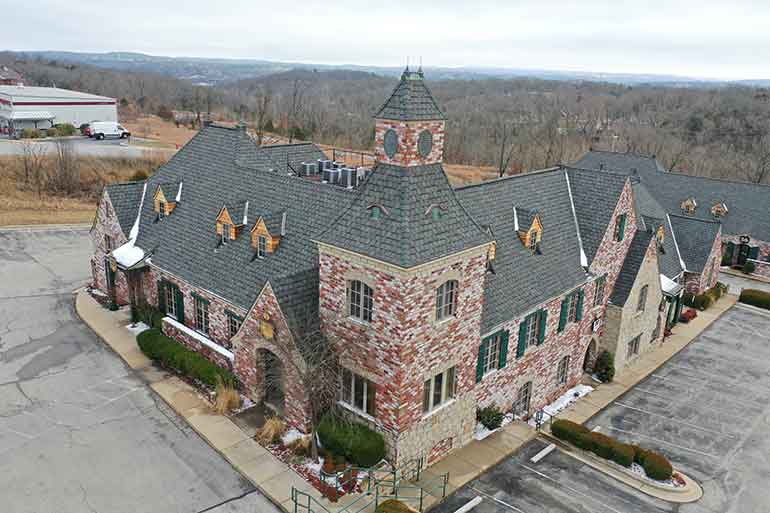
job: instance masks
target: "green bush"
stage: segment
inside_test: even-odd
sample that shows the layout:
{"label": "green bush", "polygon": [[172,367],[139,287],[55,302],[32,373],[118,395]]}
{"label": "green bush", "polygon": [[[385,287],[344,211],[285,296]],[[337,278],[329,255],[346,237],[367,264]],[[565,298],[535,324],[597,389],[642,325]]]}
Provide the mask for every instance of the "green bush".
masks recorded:
{"label": "green bush", "polygon": [[647,450],[643,460],[642,468],[643,467],[647,476],[655,480],[664,481],[671,479],[673,472],[672,466],[668,459],[658,453]]}
{"label": "green bush", "polygon": [[743,266],[742,268],[742,272],[746,274],[750,274],[754,272],[756,267],[755,263],[750,261],[746,261]]}
{"label": "green bush", "polygon": [[216,387],[218,376],[225,383],[237,384],[237,379],[231,372],[218,366],[196,352],[190,350],[174,340],[162,334],[159,329],[151,329],[140,333],[137,337],[138,344],[143,353],[151,359],[165,367],[173,369],[182,374],[199,381],[212,388]]}
{"label": "green bush", "polygon": [[50,128],[45,130],[45,136],[48,137],[56,137],[60,135],[61,135],[55,126]]}
{"label": "green bush", "polygon": [[634,461],[635,451],[634,447],[630,445],[617,442],[613,445],[612,451],[611,460],[625,467],[630,467],[633,461]]}
{"label": "green bush", "polygon": [[42,137],[42,134],[40,130],[28,128],[26,128],[21,131],[20,137],[24,139],[36,139]]}
{"label": "green bush", "polygon": [[77,130],[73,124],[65,123],[55,125],[56,132],[60,136],[71,136],[76,134]]}
{"label": "green bush", "polygon": [[336,457],[342,456],[353,464],[363,467],[372,467],[385,457],[385,443],[383,437],[362,424],[345,420],[330,412],[322,418],[317,430],[321,445]]}
{"label": "green bush", "polygon": [[611,382],[614,378],[615,373],[614,362],[614,357],[611,352],[604,350],[599,355],[594,367],[594,371],[598,378],[603,382]]}
{"label": "green bush", "polygon": [[489,430],[494,430],[500,427],[504,418],[504,414],[495,406],[489,406],[482,409],[477,410],[476,416],[477,420],[486,428]]}
{"label": "green bush", "polygon": [[551,433],[558,438],[572,443],[576,445],[576,441],[580,438],[585,436],[590,435],[591,431],[582,425],[565,419],[555,419],[551,425]]}
{"label": "green bush", "polygon": [[761,308],[770,310],[770,293],[761,290],[753,289],[743,289],[739,297],[740,302],[755,306]]}
{"label": "green bush", "polygon": [[598,432],[591,432],[592,452],[604,459],[611,459],[613,454],[613,448],[615,444],[615,440],[608,436]]}
{"label": "green bush", "polygon": [[697,295],[690,293],[685,293],[683,296],[683,302],[685,305],[696,309],[702,311],[710,307],[715,300],[712,290],[711,288],[703,294]]}

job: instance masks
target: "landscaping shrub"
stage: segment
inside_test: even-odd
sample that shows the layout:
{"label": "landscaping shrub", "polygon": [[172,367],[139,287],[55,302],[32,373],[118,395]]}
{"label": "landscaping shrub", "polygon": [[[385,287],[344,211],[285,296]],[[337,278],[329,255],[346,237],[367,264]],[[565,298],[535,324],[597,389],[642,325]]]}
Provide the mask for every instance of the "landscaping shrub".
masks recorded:
{"label": "landscaping shrub", "polygon": [[237,409],[241,406],[241,398],[233,383],[225,382],[221,376],[217,375],[216,380],[216,393],[215,410],[221,414],[225,414]]}
{"label": "landscaping shrub", "polygon": [[383,459],[385,455],[385,443],[383,437],[362,424],[345,420],[333,414],[329,413],[322,418],[317,430],[320,441],[324,448],[336,457],[343,457],[356,465],[363,467],[371,467]]}
{"label": "landscaping shrub", "polygon": [[755,263],[750,261],[746,261],[742,268],[742,272],[746,274],[750,274],[754,272],[756,267]]}
{"label": "landscaping shrub", "polygon": [[551,433],[558,438],[577,445],[576,441],[580,438],[590,435],[591,431],[582,425],[565,419],[555,419],[551,425]]}
{"label": "landscaping shrub", "polygon": [[61,135],[57,129],[56,127],[52,127],[45,130],[45,136],[48,137],[56,137]]}
{"label": "landscaping shrub", "polygon": [[655,480],[664,481],[671,479],[673,471],[671,463],[663,455],[650,451],[646,451],[643,460],[642,466],[644,469],[647,476]]}
{"label": "landscaping shrub", "polygon": [[66,123],[61,124],[57,124],[55,127],[56,131],[59,136],[71,136],[76,134],[77,130],[72,124]]}
{"label": "landscaping shrub", "polygon": [[613,438],[598,432],[591,432],[590,435],[592,448],[591,449],[592,452],[604,459],[612,459],[614,446],[616,442]]}
{"label": "landscaping shrub", "polygon": [[277,417],[271,417],[266,420],[264,425],[258,430],[255,436],[258,441],[264,445],[274,444],[280,442],[282,436],[286,430],[286,425],[284,421]]}
{"label": "landscaping shrub", "polygon": [[633,446],[621,443],[616,441],[612,448],[611,460],[625,467],[630,467],[634,460],[635,450]]}
{"label": "landscaping shrub", "polygon": [[477,410],[476,417],[479,422],[486,428],[489,430],[494,430],[500,427],[504,418],[504,414],[495,406],[489,406],[484,408]]}
{"label": "landscaping shrub", "polygon": [[42,137],[42,134],[40,130],[28,128],[26,128],[21,131],[20,137],[23,139],[36,139]]}
{"label": "landscaping shrub", "polygon": [[614,378],[615,371],[614,364],[614,355],[608,351],[604,350],[599,354],[594,368],[594,372],[601,381],[606,382],[611,382]]}
{"label": "landscaping shrub", "polygon": [[755,306],[761,308],[770,310],[770,293],[756,289],[743,289],[739,297],[740,302]]}
{"label": "landscaping shrub", "polygon": [[234,385],[238,382],[236,377],[229,371],[218,366],[197,353],[188,349],[174,340],[164,335],[157,329],[151,329],[140,333],[137,337],[138,344],[143,353],[151,359],[165,367],[173,369],[184,375],[197,380],[212,388],[216,387],[218,379]]}
{"label": "landscaping shrub", "polygon": [[389,499],[380,504],[375,511],[375,513],[412,513],[414,510],[402,502],[394,499]]}

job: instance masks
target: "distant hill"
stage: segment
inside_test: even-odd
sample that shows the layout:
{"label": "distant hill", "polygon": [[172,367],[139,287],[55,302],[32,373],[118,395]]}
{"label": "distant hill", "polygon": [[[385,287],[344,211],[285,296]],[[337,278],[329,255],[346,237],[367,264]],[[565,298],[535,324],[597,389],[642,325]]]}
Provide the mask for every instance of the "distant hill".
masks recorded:
{"label": "distant hill", "polygon": [[[154,56],[140,53],[124,52],[88,53],[53,51],[15,52],[30,58],[72,62],[110,69],[163,74],[202,85],[213,85],[264,76],[296,69],[304,69],[324,71],[333,70],[346,70],[361,71],[391,77],[397,76],[403,71],[401,67],[362,66],[350,64],[330,65],[284,62],[255,59],[227,59]],[[635,74],[569,71],[535,69],[466,67],[424,67],[432,80],[449,80],[460,79],[469,80],[491,78],[505,79],[518,78],[531,78],[561,81],[584,81],[613,83],[627,85],[652,84],[673,87],[712,87],[726,84],[720,81],[662,74]],[[736,82],[742,85],[770,85],[770,80]]]}

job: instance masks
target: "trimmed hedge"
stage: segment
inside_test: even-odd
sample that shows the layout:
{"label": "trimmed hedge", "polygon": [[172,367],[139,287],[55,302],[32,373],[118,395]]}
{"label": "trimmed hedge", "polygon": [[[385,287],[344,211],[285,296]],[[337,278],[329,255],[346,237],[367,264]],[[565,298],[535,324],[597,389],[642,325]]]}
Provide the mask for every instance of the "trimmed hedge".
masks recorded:
{"label": "trimmed hedge", "polygon": [[557,419],[551,425],[551,432],[555,437],[568,442],[579,448],[595,453],[599,457],[613,461],[625,467],[630,467],[634,461],[643,467],[648,477],[662,481],[670,479],[674,470],[669,461],[663,456],[653,451],[646,450],[634,445],[626,444],[604,434],[591,431],[584,426],[567,420]]}
{"label": "trimmed hedge", "polygon": [[385,443],[383,437],[363,424],[348,421],[328,412],[322,419],[317,429],[318,434],[322,447],[336,456],[342,456],[353,464],[363,467],[371,467],[380,462],[385,456]]}
{"label": "trimmed hedge", "polygon": [[743,289],[740,295],[739,300],[740,302],[761,308],[770,310],[770,293],[756,289]]}
{"label": "trimmed hedge", "polygon": [[754,272],[756,268],[756,264],[755,263],[750,261],[746,261],[743,266],[742,268],[742,272],[746,274],[750,274]]}
{"label": "trimmed hedge", "polygon": [[143,353],[151,359],[168,368],[173,369],[186,376],[200,381],[210,387],[216,387],[218,378],[227,383],[237,385],[237,379],[231,372],[216,365],[196,352],[190,350],[174,340],[164,335],[157,329],[151,329],[140,333],[137,337],[138,344]]}
{"label": "trimmed hedge", "polygon": [[484,408],[477,410],[476,419],[486,428],[491,431],[500,427],[504,418],[504,413],[500,411],[500,409],[494,406],[489,406]]}

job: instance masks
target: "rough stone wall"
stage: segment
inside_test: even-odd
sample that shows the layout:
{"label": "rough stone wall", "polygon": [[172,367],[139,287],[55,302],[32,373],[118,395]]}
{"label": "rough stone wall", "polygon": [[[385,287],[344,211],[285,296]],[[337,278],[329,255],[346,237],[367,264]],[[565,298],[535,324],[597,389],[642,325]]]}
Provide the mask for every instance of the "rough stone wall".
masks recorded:
{"label": "rough stone wall", "polygon": [[[341,365],[366,378],[376,386],[375,426],[387,439],[390,457],[399,462],[428,455],[464,445],[470,440],[475,419],[473,391],[480,330],[482,295],[487,249],[474,250],[407,272],[364,257],[324,247],[320,252],[320,313],[322,329],[339,350]],[[457,392],[454,401],[428,415],[422,415],[423,381],[453,366],[456,367]],[[374,310],[371,324],[348,318],[346,310],[346,281],[359,278],[374,289]],[[435,289],[449,279],[458,280],[457,315],[443,322],[435,322]]]}
{"label": "rough stone wall", "polygon": [[[127,239],[120,226],[113,206],[106,189],[102,194],[96,214],[96,218],[90,236],[94,248],[94,252],[90,260],[92,273],[93,287],[109,296],[106,271],[105,260],[110,251],[106,248],[105,236],[112,237],[112,250],[126,243]],[[129,303],[128,285],[124,274],[118,270],[115,281],[116,287],[116,300],[119,305],[124,305]]]}
{"label": "rough stone wall", "polygon": [[[443,156],[445,121],[412,121],[406,122],[377,119],[375,126],[375,159],[379,162],[404,166],[414,166],[442,162]],[[393,129],[398,135],[398,150],[392,159],[385,154],[384,147],[384,136],[388,129]],[[418,144],[419,134],[426,129],[432,133],[433,143],[431,151],[427,157],[422,157],[418,150]]]}
{"label": "rough stone wall", "polygon": [[[302,384],[300,372],[302,368],[301,357],[296,348],[294,338],[272,289],[268,283],[264,288],[254,305],[245,316],[241,330],[233,339],[235,357],[234,370],[252,400],[259,403],[265,396],[265,371],[263,350],[271,352],[282,362],[283,389],[285,397],[284,416],[288,424],[302,431],[308,430],[308,399]],[[263,321],[269,323],[273,333],[272,338],[266,338],[262,326]]]}
{"label": "rough stone wall", "polygon": [[[600,340],[600,348],[614,353],[616,373],[620,374],[625,366],[633,360],[627,360],[628,343],[637,335],[641,335],[639,355],[657,347],[655,343],[660,341],[663,334],[662,324],[657,338],[653,339],[653,333],[661,316],[660,307],[663,297],[660,281],[656,242],[652,240],[648,248],[634,284],[625,305],[609,305],[607,311],[605,329]],[[647,298],[643,311],[638,310],[640,295],[645,284],[648,288]]]}

